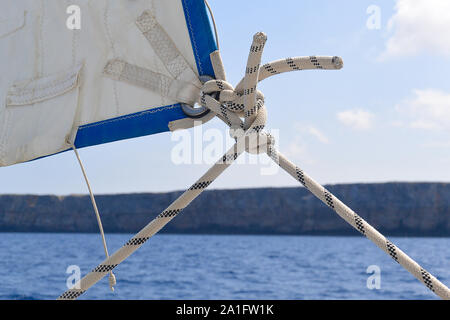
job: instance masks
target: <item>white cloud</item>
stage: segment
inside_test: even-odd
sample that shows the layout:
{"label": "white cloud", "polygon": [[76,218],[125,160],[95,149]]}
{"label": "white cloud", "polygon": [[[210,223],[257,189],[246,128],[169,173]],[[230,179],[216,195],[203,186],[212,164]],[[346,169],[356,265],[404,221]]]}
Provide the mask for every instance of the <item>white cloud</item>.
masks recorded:
{"label": "white cloud", "polygon": [[372,128],[374,116],[373,114],[367,111],[360,109],[356,109],[352,110],[348,110],[337,113],[337,119],[346,126],[356,130],[367,130]]}
{"label": "white cloud", "polygon": [[426,89],[424,90],[413,90],[413,97],[405,100],[400,104],[396,106],[397,111],[409,119],[409,127],[417,129],[434,130],[446,130],[450,131],[450,94],[436,89]]}
{"label": "white cloud", "polygon": [[313,158],[308,149],[309,141],[308,136],[312,137],[319,142],[324,144],[328,144],[329,140],[327,136],[317,128],[311,125],[306,125],[299,123],[294,123],[294,136],[290,140],[287,149],[286,155],[289,157],[307,164],[315,164],[316,162]]}
{"label": "white cloud", "polygon": [[297,123],[295,125],[295,129],[298,135],[308,134],[309,135],[313,137],[320,142],[324,144],[328,144],[329,140],[327,136],[321,131],[317,128],[311,125],[304,125]]}
{"label": "white cloud", "polygon": [[315,137],[316,139],[322,143],[327,144],[329,143],[329,139],[318,129],[314,127],[310,126],[306,128],[307,132],[311,135]]}
{"label": "white cloud", "polygon": [[446,0],[398,0],[395,7],[396,12],[390,19],[388,23],[388,29],[391,34],[390,38],[387,40],[385,52],[381,55],[381,58],[394,57],[417,54],[424,51],[441,55],[450,55],[450,38],[448,35],[450,28],[450,1]]}

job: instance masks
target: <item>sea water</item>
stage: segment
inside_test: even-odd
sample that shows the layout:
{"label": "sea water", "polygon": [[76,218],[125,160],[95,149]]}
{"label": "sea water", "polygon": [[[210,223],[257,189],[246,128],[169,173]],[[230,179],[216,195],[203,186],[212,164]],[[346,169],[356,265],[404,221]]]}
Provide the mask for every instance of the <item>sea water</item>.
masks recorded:
{"label": "sea water", "polygon": [[[364,237],[214,235],[176,235],[162,234],[154,237],[114,270],[117,280],[116,290],[112,293],[109,289],[107,277],[88,290],[80,299],[294,299],[436,299],[437,297],[392,259]],[[96,234],[0,233],[0,299],[54,299],[67,289],[78,269],[84,275],[105,259],[100,236]],[[448,286],[450,285],[450,238],[391,238],[393,242],[425,268]],[[107,234],[107,242],[111,253],[121,247],[132,235],[120,234]]]}

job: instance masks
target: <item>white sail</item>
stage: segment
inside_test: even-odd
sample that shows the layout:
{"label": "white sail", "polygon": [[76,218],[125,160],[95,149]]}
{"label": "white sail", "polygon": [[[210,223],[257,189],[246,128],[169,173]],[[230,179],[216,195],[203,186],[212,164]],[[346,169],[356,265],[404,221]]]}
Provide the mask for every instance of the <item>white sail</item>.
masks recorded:
{"label": "white sail", "polygon": [[[82,147],[150,134],[169,130],[169,123],[186,118],[178,102],[195,102],[200,85],[198,75],[214,76],[209,55],[216,47],[203,0],[133,0],[74,0],[69,2],[57,0],[9,0],[0,2],[0,166],[11,165],[68,150],[73,142],[78,147]],[[112,64],[118,60],[123,64]]]}

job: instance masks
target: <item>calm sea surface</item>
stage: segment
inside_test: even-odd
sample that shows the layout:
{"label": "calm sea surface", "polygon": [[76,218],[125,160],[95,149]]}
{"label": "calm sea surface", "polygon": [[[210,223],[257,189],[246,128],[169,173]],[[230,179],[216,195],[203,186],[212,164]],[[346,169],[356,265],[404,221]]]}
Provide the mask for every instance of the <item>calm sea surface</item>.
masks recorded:
{"label": "calm sea surface", "polygon": [[[437,298],[411,275],[365,238],[359,237],[260,236],[156,235],[125,262],[116,268],[117,286],[114,294],[109,291],[107,276],[83,295],[81,299],[433,299]],[[78,265],[83,275],[94,268],[104,257],[100,236],[95,234],[62,234],[0,233],[0,299],[54,299],[66,290],[67,268],[71,265]],[[393,242],[446,284],[450,286],[450,238],[391,238]],[[368,290],[367,280],[372,274],[366,272],[371,264],[380,268],[380,289]],[[110,252],[120,248],[132,235],[106,235]]]}

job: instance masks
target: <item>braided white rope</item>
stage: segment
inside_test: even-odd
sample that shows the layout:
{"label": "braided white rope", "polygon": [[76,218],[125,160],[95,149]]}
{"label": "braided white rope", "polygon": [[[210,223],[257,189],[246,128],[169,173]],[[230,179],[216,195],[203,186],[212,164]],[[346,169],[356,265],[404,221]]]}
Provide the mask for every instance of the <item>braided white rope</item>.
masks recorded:
{"label": "braided white rope", "polygon": [[[279,166],[299,181],[317,197],[335,211],[347,222],[371,240],[440,297],[444,299],[450,299],[450,290],[344,204],[338,199],[288,160],[274,148],[274,142],[271,136],[263,131],[267,117],[262,93],[256,90],[257,82],[272,75],[289,71],[309,69],[339,69],[343,67],[342,59],[338,57],[311,57],[291,58],[277,61],[259,67],[263,48],[266,38],[264,34],[259,33],[254,36],[248,60],[245,77],[235,89],[225,81],[225,73],[221,72],[223,79],[208,81],[203,85],[201,103],[212,111],[229,126],[231,135],[236,138],[236,144],[198,180],[165,210],[152,221],[122,247],[104,261],[67,291],[61,295],[59,299],[76,299],[134,252],[176,216],[224,171],[244,150],[254,153],[266,152]],[[220,55],[216,54],[213,62],[220,64],[214,68],[223,71],[223,65],[220,60]],[[220,92],[219,100],[214,99],[211,95]],[[240,119],[243,113],[245,122]]]}
{"label": "braided white rope", "polygon": [[[264,151],[283,169],[299,181],[318,198],[337,212],[339,216],[363,234],[389,255],[442,299],[450,299],[450,290],[436,278],[418,264],[348,207],[323,187],[290,162],[274,148],[273,139],[262,131],[265,124],[266,116],[263,95],[256,90],[256,83],[270,76],[284,72],[309,69],[321,69],[336,70],[343,67],[343,60],[339,57],[318,57],[314,56],[284,59],[266,64],[260,68],[259,65],[266,38],[264,34],[258,33],[254,37],[249,56],[245,77],[234,90],[230,84],[220,80],[213,80],[204,84],[203,91],[202,103],[214,112],[220,111],[226,122],[232,129],[236,126],[236,121],[229,121],[241,114],[243,109],[246,122],[244,128],[246,127],[248,121],[258,134],[259,137],[266,135],[269,139],[265,145],[258,144],[258,148],[245,148],[249,152],[259,153]],[[220,92],[219,101],[207,96],[215,92]],[[242,105],[242,95],[244,99]]]}
{"label": "braided white rope", "polygon": [[147,241],[176,216],[209,186],[224,170],[228,168],[231,164],[244,150],[244,143],[236,143],[233,147],[228,150],[207,172],[169,206],[118,250],[110,256],[79,281],[70,289],[63,293],[58,299],[61,300],[73,300],[77,298],[111,271],[127,258]]}
{"label": "braided white rope", "polygon": [[[243,82],[244,111],[245,122],[244,123],[244,128],[247,129],[256,119],[261,110],[261,103],[256,103],[264,100],[257,97],[256,89],[258,81],[262,53],[267,40],[267,36],[264,33],[260,32],[253,36],[253,42],[251,46],[246,68],[245,75]],[[265,119],[262,120],[261,125],[265,124]]]}
{"label": "braided white rope", "polygon": [[267,153],[276,163],[290,175],[299,182],[325,204],[335,211],[339,216],[374,243],[425,285],[430,290],[443,299],[450,300],[450,290],[445,285],[423,268],[406,254],[369,224],[357,214],[322,186],[314,180],[301,169],[287,159],[273,147],[270,146]]}

